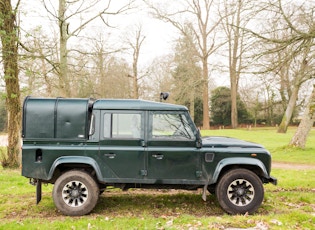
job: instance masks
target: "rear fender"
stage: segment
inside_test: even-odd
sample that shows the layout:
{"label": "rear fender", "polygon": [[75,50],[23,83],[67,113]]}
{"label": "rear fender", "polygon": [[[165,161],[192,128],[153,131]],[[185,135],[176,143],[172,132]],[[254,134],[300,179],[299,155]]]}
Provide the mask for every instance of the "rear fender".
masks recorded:
{"label": "rear fender", "polygon": [[63,156],[58,158],[57,158],[52,165],[48,175],[48,180],[50,180],[53,176],[55,171],[58,166],[66,164],[82,164],[90,166],[95,170],[98,181],[102,181],[102,176],[101,172],[97,163],[94,159],[89,157],[75,156]]}

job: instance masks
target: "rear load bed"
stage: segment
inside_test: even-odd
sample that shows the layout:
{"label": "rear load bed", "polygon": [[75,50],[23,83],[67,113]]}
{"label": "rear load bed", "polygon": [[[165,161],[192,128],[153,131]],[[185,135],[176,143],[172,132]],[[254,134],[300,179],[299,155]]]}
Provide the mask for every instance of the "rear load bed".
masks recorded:
{"label": "rear load bed", "polygon": [[39,98],[27,97],[24,102],[23,109],[23,118],[22,137],[25,139],[87,139],[89,130],[93,100],[91,99],[47,98]]}

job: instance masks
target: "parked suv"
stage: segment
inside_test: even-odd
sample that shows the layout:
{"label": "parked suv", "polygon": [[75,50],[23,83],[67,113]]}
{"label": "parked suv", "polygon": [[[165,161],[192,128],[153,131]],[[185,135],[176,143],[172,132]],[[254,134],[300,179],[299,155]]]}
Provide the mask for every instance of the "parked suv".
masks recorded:
{"label": "parked suv", "polygon": [[207,191],[215,193],[219,203],[224,210],[231,214],[253,213],[259,208],[263,200],[264,192],[263,183],[271,183],[276,184],[277,180],[270,176],[271,166],[271,155],[263,146],[257,144],[226,137],[201,137],[200,133],[193,122],[186,107],[177,105],[140,100],[89,99],[49,98],[41,98],[27,97],[24,102],[23,109],[23,122],[22,175],[30,179],[31,184],[36,185],[37,203],[41,200],[41,183],[50,183],[54,184],[52,195],[55,205],[63,214],[73,216],[84,215],[90,213],[97,203],[100,194],[109,186],[119,187],[123,189],[136,188],[164,188],[193,190],[203,188],[203,197],[205,200]]}

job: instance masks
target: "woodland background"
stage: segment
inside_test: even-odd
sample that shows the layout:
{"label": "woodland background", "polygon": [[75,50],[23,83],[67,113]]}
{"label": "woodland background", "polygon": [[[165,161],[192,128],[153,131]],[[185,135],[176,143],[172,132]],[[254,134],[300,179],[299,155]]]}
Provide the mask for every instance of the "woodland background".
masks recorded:
{"label": "woodland background", "polygon": [[308,134],[314,122],[314,107],[315,103],[314,74],[315,2],[303,0],[264,0],[260,1],[240,0],[182,0],[178,1],[128,0],[121,1],[45,0],[28,1],[22,0],[0,0],[1,67],[2,71],[0,85],[0,130],[8,133],[7,158],[1,161],[4,166],[19,166],[18,156],[20,151],[21,118],[22,114],[21,108],[24,98],[28,95],[45,97],[136,98],[159,101],[160,92],[169,92],[171,96],[166,102],[186,105],[199,128],[224,127],[237,128],[241,126],[277,126],[280,133],[285,133],[290,124],[300,125],[289,144],[304,148]]}

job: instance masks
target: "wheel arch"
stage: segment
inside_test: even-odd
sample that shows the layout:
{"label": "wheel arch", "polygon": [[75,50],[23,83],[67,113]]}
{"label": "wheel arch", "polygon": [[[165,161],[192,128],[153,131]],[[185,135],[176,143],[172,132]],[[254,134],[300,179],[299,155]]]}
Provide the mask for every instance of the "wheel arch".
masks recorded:
{"label": "wheel arch", "polygon": [[65,171],[71,170],[74,169],[83,169],[87,171],[91,174],[96,174],[94,175],[93,175],[99,182],[102,181],[102,175],[99,167],[97,163],[94,159],[89,157],[75,156],[63,156],[58,158],[57,158],[52,165],[48,175],[48,180],[54,183],[57,178],[61,174]]}
{"label": "wheel arch", "polygon": [[264,165],[261,161],[257,159],[253,159],[238,157],[234,158],[227,158],[222,160],[218,163],[213,175],[212,180],[210,184],[214,184],[218,182],[219,178],[221,177],[227,172],[233,169],[240,168],[248,169],[249,170],[253,172],[264,182],[264,178],[269,178],[269,176],[266,169]]}

